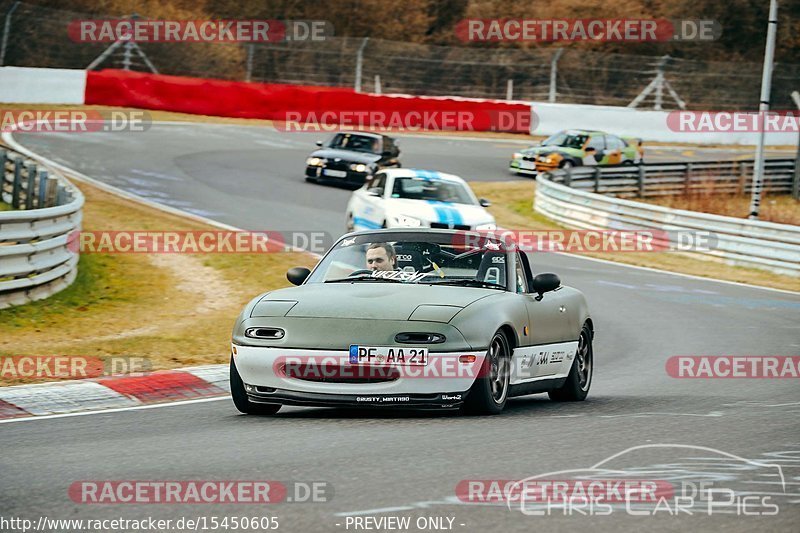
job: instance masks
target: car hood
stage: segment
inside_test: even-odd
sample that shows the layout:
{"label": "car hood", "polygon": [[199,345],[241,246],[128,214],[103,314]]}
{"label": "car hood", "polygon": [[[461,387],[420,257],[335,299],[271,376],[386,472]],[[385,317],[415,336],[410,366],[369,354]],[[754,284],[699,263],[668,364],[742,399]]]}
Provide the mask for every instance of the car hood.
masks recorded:
{"label": "car hood", "polygon": [[369,153],[324,148],[322,149],[316,150],[309,156],[330,159],[339,158],[344,161],[367,164],[375,162],[380,159],[380,155]]}
{"label": "car hood", "polygon": [[441,202],[409,199],[392,199],[387,202],[387,212],[389,216],[404,215],[418,218],[428,223],[434,222],[473,226],[480,224],[494,222],[494,218],[481,205],[473,205]]}
{"label": "car hood", "polygon": [[453,315],[461,309],[483,298],[500,293],[495,289],[488,289],[469,287],[437,287],[429,285],[399,284],[375,282],[357,282],[351,283],[341,282],[325,284],[317,283],[273,291],[264,296],[254,307],[251,316],[279,316],[303,318],[340,318],[386,320],[408,320],[419,306],[445,306],[453,308]]}
{"label": "car hood", "polygon": [[549,146],[536,146],[521,151],[522,154],[529,155],[550,155],[555,153],[573,156],[580,156],[583,154],[583,150],[565,147],[547,145]]}

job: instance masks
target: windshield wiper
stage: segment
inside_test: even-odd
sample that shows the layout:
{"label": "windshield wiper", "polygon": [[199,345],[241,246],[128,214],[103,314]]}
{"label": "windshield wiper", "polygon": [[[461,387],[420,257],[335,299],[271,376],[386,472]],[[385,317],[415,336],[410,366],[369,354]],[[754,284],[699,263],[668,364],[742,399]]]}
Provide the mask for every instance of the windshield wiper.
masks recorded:
{"label": "windshield wiper", "polygon": [[382,282],[395,283],[403,283],[403,281],[401,280],[389,278],[375,277],[365,274],[361,275],[352,277],[342,278],[327,280],[323,283],[334,283],[347,282],[366,281]]}
{"label": "windshield wiper", "polygon": [[499,284],[473,279],[448,279],[450,280],[438,281],[428,281],[433,285],[451,285],[475,287],[499,289],[500,290],[506,290],[505,286]]}

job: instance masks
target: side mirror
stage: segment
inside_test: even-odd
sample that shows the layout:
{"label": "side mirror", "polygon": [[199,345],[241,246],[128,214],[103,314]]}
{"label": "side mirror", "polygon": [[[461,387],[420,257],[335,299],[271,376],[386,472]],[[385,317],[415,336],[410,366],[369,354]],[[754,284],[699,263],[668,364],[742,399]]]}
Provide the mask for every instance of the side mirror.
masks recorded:
{"label": "side mirror", "polygon": [[543,297],[544,293],[553,291],[560,287],[561,284],[560,279],[556,274],[550,273],[543,273],[535,276],[532,282],[532,286],[531,287],[532,291],[537,293],[536,301],[540,301]]}
{"label": "side mirror", "polygon": [[286,277],[292,284],[298,286],[302,284],[307,278],[311,272],[309,268],[303,267],[293,267],[287,271]]}
{"label": "side mirror", "polygon": [[315,142],[316,146],[321,147],[322,147],[323,143],[323,141],[317,141]]}
{"label": "side mirror", "polygon": [[383,189],[377,187],[374,187],[367,189],[367,194],[378,197],[382,196],[383,192]]}
{"label": "side mirror", "polygon": [[479,205],[485,208],[491,206],[491,202],[488,199],[482,198],[480,199],[479,200]]}

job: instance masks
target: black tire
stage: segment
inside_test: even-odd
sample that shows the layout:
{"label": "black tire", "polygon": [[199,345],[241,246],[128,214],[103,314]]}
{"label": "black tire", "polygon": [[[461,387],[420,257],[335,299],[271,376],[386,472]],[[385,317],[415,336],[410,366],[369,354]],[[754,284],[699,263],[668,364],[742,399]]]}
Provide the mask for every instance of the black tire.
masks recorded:
{"label": "black tire", "polygon": [[498,331],[492,338],[479,376],[471,388],[464,405],[464,412],[471,415],[495,415],[501,413],[507,401],[509,388],[511,352],[509,342],[505,335],[502,331]]}
{"label": "black tire", "polygon": [[571,401],[582,401],[587,397],[591,384],[593,372],[593,352],[592,343],[593,333],[588,324],[584,324],[580,334],[578,348],[569,374],[565,382],[561,388],[552,390],[548,392],[550,399],[554,401],[564,402]]}
{"label": "black tire", "polygon": [[243,382],[239,374],[232,356],[230,363],[230,386],[232,399],[237,409],[242,413],[254,415],[271,415],[277,413],[283,405],[279,404],[263,404],[250,402],[245,391]]}

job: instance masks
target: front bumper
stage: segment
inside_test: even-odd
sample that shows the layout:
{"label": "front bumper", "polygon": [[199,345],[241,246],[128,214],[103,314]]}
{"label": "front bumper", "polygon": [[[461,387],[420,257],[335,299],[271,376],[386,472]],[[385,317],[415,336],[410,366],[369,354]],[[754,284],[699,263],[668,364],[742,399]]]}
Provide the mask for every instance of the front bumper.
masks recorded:
{"label": "front bumper", "polygon": [[363,185],[366,181],[370,174],[369,172],[356,172],[349,169],[345,170],[333,169],[339,172],[345,172],[345,176],[334,176],[326,175],[325,172],[326,168],[322,166],[314,166],[306,165],[305,175],[320,181],[350,185],[359,186]]}
{"label": "front bumper", "polygon": [[[539,170],[538,172],[537,168],[523,168],[522,160],[511,160],[509,164],[509,171],[520,174],[530,175],[534,176],[538,175]],[[538,163],[533,163],[533,167],[538,167]],[[532,164],[526,162],[529,166]]]}
{"label": "front bumper", "polygon": [[[362,378],[365,366],[349,365],[348,350],[309,350],[235,345],[234,361],[251,401],[265,403],[285,403],[291,405],[398,406],[442,408],[460,405],[479,374],[486,351],[464,351],[449,353],[431,353],[426,367],[379,367],[392,371],[380,379],[366,380]],[[459,363],[458,358],[462,355],[474,355],[476,360],[471,363]],[[335,368],[342,370],[326,375],[326,369]],[[313,373],[304,373],[304,369],[311,367]],[[399,368],[400,376],[394,372]],[[320,377],[329,375],[335,378]]]}
{"label": "front bumper", "polygon": [[262,387],[246,386],[248,399],[251,403],[273,404],[278,403],[282,405],[321,407],[376,408],[441,409],[458,408],[463,404],[469,392],[433,394],[379,395],[335,394],[301,392],[279,389],[266,389]]}

